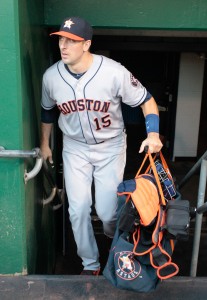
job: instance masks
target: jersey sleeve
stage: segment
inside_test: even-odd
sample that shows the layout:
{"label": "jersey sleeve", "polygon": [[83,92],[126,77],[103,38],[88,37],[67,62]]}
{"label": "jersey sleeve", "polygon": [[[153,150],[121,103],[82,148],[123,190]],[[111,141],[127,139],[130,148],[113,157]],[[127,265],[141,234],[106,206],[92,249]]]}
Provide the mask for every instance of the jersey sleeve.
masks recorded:
{"label": "jersey sleeve", "polygon": [[47,79],[46,74],[44,74],[42,82],[42,94],[41,105],[45,110],[49,110],[55,107],[56,103],[56,101],[51,98],[50,95],[49,90],[47,86]]}
{"label": "jersey sleeve", "polygon": [[46,123],[54,123],[57,115],[57,107],[55,107],[49,110],[47,110],[42,107],[41,108],[41,122]]}
{"label": "jersey sleeve", "polygon": [[146,101],[151,95],[141,83],[139,80],[134,77],[132,73],[131,73],[124,67],[122,67],[122,72],[120,86],[120,95],[118,95],[122,98],[122,102],[132,107],[135,107],[140,105]]}

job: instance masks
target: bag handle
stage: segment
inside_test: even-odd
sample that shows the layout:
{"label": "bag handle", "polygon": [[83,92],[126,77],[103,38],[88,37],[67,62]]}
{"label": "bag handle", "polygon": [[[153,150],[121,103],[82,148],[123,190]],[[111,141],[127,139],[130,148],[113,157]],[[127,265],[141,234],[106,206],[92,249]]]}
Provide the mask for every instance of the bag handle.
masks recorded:
{"label": "bag handle", "polygon": [[161,258],[160,261],[161,264],[160,265],[155,263],[156,258],[153,256],[153,252],[150,252],[150,261],[152,266],[156,269],[157,269],[157,276],[162,280],[168,279],[178,274],[179,270],[179,268],[176,264],[172,262],[171,257],[165,250],[158,245],[158,248],[155,249],[160,251],[160,254],[159,254]]}
{"label": "bag handle", "polygon": [[147,159],[148,158],[150,162],[150,165],[152,169],[157,185],[161,199],[161,203],[162,205],[166,205],[166,203],[163,192],[159,178],[154,161],[154,159],[153,159],[151,154],[148,148],[149,147],[145,147],[147,151],[147,152],[141,165],[135,177],[136,178],[138,177]]}
{"label": "bag handle", "polygon": [[[164,157],[161,151],[160,152],[155,154],[153,158],[154,162],[159,155],[159,157],[160,159],[163,167],[165,171],[168,175],[171,180],[174,178],[172,176],[170,170]],[[145,172],[148,173],[150,169],[150,165],[149,165],[146,170]]]}
{"label": "bag handle", "polygon": [[160,158],[163,166],[166,172],[172,181],[173,178],[171,174],[170,170],[164,157],[161,151],[160,152]]}

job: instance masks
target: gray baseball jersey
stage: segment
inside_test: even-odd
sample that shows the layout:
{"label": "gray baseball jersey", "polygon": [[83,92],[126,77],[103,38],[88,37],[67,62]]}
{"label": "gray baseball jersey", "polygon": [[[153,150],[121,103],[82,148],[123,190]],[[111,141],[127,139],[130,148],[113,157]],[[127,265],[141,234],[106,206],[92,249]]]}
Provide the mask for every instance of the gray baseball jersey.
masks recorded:
{"label": "gray baseball jersey", "polygon": [[71,75],[66,68],[63,62],[59,61],[50,67],[45,73],[43,77],[42,96],[42,107],[47,110],[52,109],[56,104],[60,111],[59,126],[64,134],[68,136],[72,139],[90,144],[96,144],[119,135],[123,131],[124,125],[121,109],[121,101],[126,104],[135,107],[141,104],[145,100],[147,93],[146,89],[142,85],[126,68],[119,63],[103,56],[93,54],[93,63],[87,72],[78,80]]}

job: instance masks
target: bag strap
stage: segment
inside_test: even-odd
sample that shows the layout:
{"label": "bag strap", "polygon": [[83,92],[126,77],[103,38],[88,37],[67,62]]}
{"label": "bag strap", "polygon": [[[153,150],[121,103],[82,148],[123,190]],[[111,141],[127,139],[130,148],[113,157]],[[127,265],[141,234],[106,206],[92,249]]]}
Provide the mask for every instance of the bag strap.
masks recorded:
{"label": "bag strap", "polygon": [[159,178],[154,161],[150,152],[148,148],[148,150],[140,167],[135,177],[136,178],[138,177],[141,172],[141,170],[142,170],[145,163],[148,158],[150,162],[150,167],[151,167],[156,181],[160,196],[161,200],[161,204],[164,205],[166,205],[166,203],[163,192]]}
{"label": "bag strap", "polygon": [[[135,176],[135,179],[138,178],[144,166],[147,159],[149,159],[150,163],[146,171],[145,172],[146,175],[151,167],[156,181],[160,196],[161,200],[161,204],[165,206],[166,204],[166,203],[161,185],[157,171],[154,161],[157,156],[157,153],[153,158],[152,156],[149,150],[148,150],[142,162],[142,163]],[[120,195],[126,194],[127,195],[126,202],[128,202],[130,198],[131,194],[132,193],[126,192],[122,192],[120,193],[117,194]],[[169,169],[165,160],[160,150],[160,154],[161,160],[166,167],[168,171]],[[171,176],[170,172],[169,173]]]}
{"label": "bag strap", "polygon": [[142,249],[142,251],[138,251],[138,247],[137,247],[139,244],[140,240],[140,236],[141,232],[140,227],[136,227],[138,228],[134,231],[133,236],[133,244],[134,242],[133,253],[137,256],[142,256],[151,252],[156,246],[154,243],[151,243],[152,246],[147,248],[147,247]]}
{"label": "bag strap", "polygon": [[171,180],[174,178],[172,176],[170,170],[164,157],[161,151],[160,152],[160,157],[161,161],[166,173],[167,173]]}
{"label": "bag strap", "polygon": [[[155,154],[153,158],[154,162],[159,156],[162,165],[165,171],[168,175],[170,178],[171,180],[172,178],[172,176],[170,170],[164,157],[161,151],[160,152]],[[149,165],[146,170],[145,172],[148,173],[150,169],[151,166]]]}
{"label": "bag strap", "polygon": [[[141,172],[141,170],[142,170],[145,163],[148,157],[148,153],[146,153],[141,165],[140,168],[139,168],[137,173],[136,174],[135,178],[137,178]],[[147,173],[146,171],[145,173]]]}
{"label": "bag strap", "polygon": [[[156,269],[157,269],[157,276],[161,279],[165,279],[170,278],[174,276],[179,272],[179,268],[176,264],[172,262],[172,258],[171,257],[168,253],[163,247],[162,245],[163,231],[161,229],[165,223],[166,219],[166,214],[165,210],[161,207],[160,206],[157,218],[157,223],[154,231],[152,235],[152,239],[153,243],[155,243],[156,247],[154,247],[150,253],[150,261],[152,266]],[[171,243],[170,244],[172,251],[174,250],[174,243],[169,242]]]}
{"label": "bag strap", "polygon": [[[142,256],[148,254],[149,254],[150,258],[150,262],[153,267],[157,270],[157,276],[161,279],[166,279],[170,278],[174,276],[179,272],[179,268],[176,264],[172,262],[172,258],[171,257],[165,250],[162,245],[163,232],[164,231],[160,230],[165,222],[165,210],[160,205],[159,209],[156,222],[155,227],[152,234],[152,241],[151,245],[147,248],[143,248],[142,251],[138,251],[138,246],[140,242],[141,230],[140,226],[134,231],[133,236],[134,247],[133,248],[133,253],[137,256]],[[174,243],[170,241],[170,243],[172,251],[174,250]]]}
{"label": "bag strap", "polygon": [[153,249],[150,253],[150,261],[152,266],[156,269],[157,269],[157,276],[161,279],[166,279],[170,278],[174,276],[179,273],[179,268],[176,264],[172,262],[171,257],[160,245],[159,246]]}
{"label": "bag strap", "polygon": [[153,249],[160,245],[163,234],[163,231],[159,230],[161,229],[165,218],[164,211],[160,206],[159,208],[155,226],[152,233],[152,238],[151,242],[152,246],[147,248],[140,252],[137,251],[138,247],[137,246],[139,245],[140,241],[141,228],[140,226],[134,231],[133,236],[133,240],[134,244],[133,253],[136,255],[141,256],[139,255],[144,255],[151,252]]}

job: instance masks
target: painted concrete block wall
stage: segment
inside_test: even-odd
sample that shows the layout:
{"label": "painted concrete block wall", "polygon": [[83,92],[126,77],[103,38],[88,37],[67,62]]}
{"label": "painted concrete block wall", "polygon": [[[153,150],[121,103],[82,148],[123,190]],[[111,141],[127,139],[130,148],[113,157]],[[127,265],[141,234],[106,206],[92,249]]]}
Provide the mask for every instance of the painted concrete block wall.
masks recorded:
{"label": "painted concrete block wall", "polygon": [[[21,86],[22,96],[22,125],[23,149],[32,149],[40,146],[40,112],[41,90],[42,76],[45,70],[49,66],[48,45],[48,36],[44,26],[44,1],[40,0],[33,1],[21,0],[19,3],[19,19],[20,41]],[[53,267],[53,257],[55,252],[53,231],[54,213],[49,206],[43,207],[42,203],[43,197],[43,175],[41,171],[37,177],[31,180],[23,187],[25,192],[25,215],[26,213],[25,228],[26,249],[27,257],[27,273],[50,273]],[[34,159],[25,160],[24,168],[32,168],[34,164]]]}
{"label": "painted concrete block wall", "polygon": [[178,86],[177,108],[176,117],[174,152],[173,157],[196,157],[197,155],[198,134],[200,121],[200,114],[202,94],[203,83],[204,67],[205,59],[194,53],[182,53],[180,61],[179,81]]}
{"label": "painted concrete block wall", "polygon": [[162,29],[167,30],[172,29],[179,30],[200,29],[202,30],[207,28],[207,5],[206,0],[176,0],[172,1],[160,0],[126,0],[107,0],[103,1],[91,0],[62,0],[61,2],[56,0],[45,0],[45,22],[49,25],[59,25],[62,19],[65,17],[73,15],[78,15],[84,17],[90,21],[92,25],[98,28],[108,28],[106,27],[117,28]]}
{"label": "painted concrete block wall", "polygon": [[[40,0],[33,1],[21,0],[1,0],[0,5],[0,120],[0,145],[9,150],[30,150],[39,146],[40,105],[41,85],[42,74],[48,65],[47,44],[47,37],[43,26],[44,20],[44,2]],[[35,163],[34,159],[20,159],[12,158],[8,159],[0,158],[0,270],[0,274],[48,273],[52,267],[54,250],[53,221],[53,213],[50,207],[43,207],[41,201],[43,196],[41,172],[35,179],[28,182],[25,187],[23,178],[25,169],[31,170]]]}
{"label": "painted concrete block wall", "polygon": [[[9,0],[11,1],[0,1],[0,8],[0,79],[0,144],[7,149],[19,149],[22,144],[22,127],[21,94],[21,90],[19,85],[20,75],[20,71],[19,59],[20,55],[19,48],[19,35],[18,28],[14,20],[18,20],[18,2]],[[6,159],[0,158],[0,237],[0,274],[20,273],[24,273],[26,268],[26,252],[24,236],[24,228],[25,218],[23,202],[24,195],[22,175],[23,171],[23,163],[18,159]]]}

